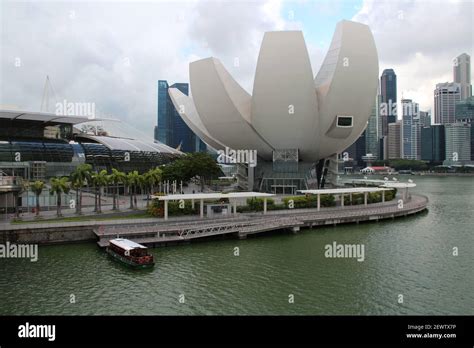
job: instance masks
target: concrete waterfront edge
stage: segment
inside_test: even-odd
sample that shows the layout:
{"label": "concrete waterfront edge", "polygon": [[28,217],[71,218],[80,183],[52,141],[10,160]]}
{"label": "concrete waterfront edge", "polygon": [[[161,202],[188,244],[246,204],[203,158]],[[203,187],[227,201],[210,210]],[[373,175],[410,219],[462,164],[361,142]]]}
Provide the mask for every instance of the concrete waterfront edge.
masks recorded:
{"label": "concrete waterfront edge", "polygon": [[[321,226],[355,223],[367,221],[377,221],[416,214],[427,209],[428,197],[420,195],[412,195],[412,199],[402,208],[389,210],[396,205],[390,205],[375,207],[368,206],[355,209],[338,210],[315,212],[294,210],[286,214],[279,214],[271,217],[278,217],[285,220],[284,223],[269,226],[268,222],[260,216],[242,215],[242,220],[247,224],[242,224],[233,229],[222,230],[222,233],[211,232],[207,234],[193,233],[187,233],[178,238],[150,240],[148,244],[155,245],[164,244],[172,242],[189,241],[194,239],[222,234],[232,234],[239,238],[244,239],[247,235],[267,232],[282,229],[288,229],[296,233],[301,228],[313,228]],[[148,219],[141,221],[126,222],[102,222],[94,221],[89,223],[81,222],[76,222],[52,224],[40,224],[33,226],[14,226],[0,231],[0,243],[10,242],[15,243],[36,243],[41,245],[62,244],[101,240],[100,232],[97,231],[101,225],[107,228],[114,227],[130,229],[129,233],[118,233],[122,236],[126,235],[133,239],[133,227],[146,226],[157,227],[156,231],[148,232],[159,236],[160,227],[165,229],[173,226],[173,222],[166,224],[157,224]],[[197,231],[195,220],[176,221],[182,231]],[[202,220],[203,225],[208,224],[229,224],[226,220],[218,219]]]}

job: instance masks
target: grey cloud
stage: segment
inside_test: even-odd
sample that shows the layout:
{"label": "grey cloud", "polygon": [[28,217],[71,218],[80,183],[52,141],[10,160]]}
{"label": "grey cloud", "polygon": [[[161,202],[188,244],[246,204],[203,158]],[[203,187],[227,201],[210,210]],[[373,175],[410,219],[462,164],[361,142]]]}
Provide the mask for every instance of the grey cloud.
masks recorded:
{"label": "grey cloud", "polygon": [[[46,74],[50,77],[58,98],[52,102],[64,100],[95,102],[98,110],[103,114],[120,119],[134,127],[152,136],[156,120],[157,92],[157,79],[166,79],[171,82],[188,81],[188,64],[190,59],[211,54],[220,57],[238,81],[247,86],[251,85],[259,47],[263,32],[274,28],[273,19],[268,19],[262,8],[262,2],[240,4],[236,3],[222,5],[218,2],[197,2],[47,2],[43,3],[21,2],[2,2],[1,66],[0,104],[15,105],[25,109],[39,110]],[[202,37],[209,43],[209,49],[201,49]],[[233,67],[233,57],[239,57],[240,67]],[[22,67],[14,67],[16,57],[21,59]]]}

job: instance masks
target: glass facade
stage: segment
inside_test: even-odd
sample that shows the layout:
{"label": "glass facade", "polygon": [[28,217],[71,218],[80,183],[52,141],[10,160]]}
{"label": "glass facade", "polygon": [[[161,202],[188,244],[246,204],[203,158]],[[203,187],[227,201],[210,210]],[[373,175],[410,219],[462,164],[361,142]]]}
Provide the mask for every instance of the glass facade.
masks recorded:
{"label": "glass facade", "polygon": [[466,123],[459,122],[457,123],[449,123],[445,125],[446,154],[446,164],[457,164],[470,161],[471,157],[471,150],[470,146],[471,140],[471,125]]}
{"label": "glass facade", "polygon": [[382,136],[388,135],[388,124],[393,123],[397,121],[397,116],[396,112],[392,112],[392,108],[391,105],[397,104],[397,77],[393,69],[385,69],[382,74],[380,81],[381,95],[381,103],[387,104],[386,110],[389,111],[387,115],[381,115],[382,131]]}
{"label": "glass facade", "polygon": [[379,131],[378,133],[379,127],[378,123],[379,117],[379,108],[380,96],[378,95],[374,104],[371,114],[369,118],[368,123],[366,130],[366,154],[372,154],[375,158],[379,158]]}
{"label": "glass facade", "polygon": [[169,87],[167,81],[159,80],[158,83],[158,99],[157,122],[157,126],[155,132],[155,139],[167,145],[170,145],[171,137],[170,123],[168,111],[169,104],[168,101],[168,89]]}
{"label": "glass facade", "polygon": [[461,89],[460,84],[456,83],[438,83],[434,92],[434,115],[435,123],[438,124],[455,123],[455,103],[461,100]]}
{"label": "glass facade", "polygon": [[402,118],[403,123],[401,128],[403,141],[402,144],[402,157],[405,159],[417,160],[420,159],[420,153],[419,149],[420,145],[420,122],[419,107],[418,103],[414,103],[409,99],[403,99],[402,102],[403,113]]}
{"label": "glass facade", "polygon": [[[112,168],[127,172],[136,170],[142,173],[152,168],[169,162],[176,158],[178,154],[165,151],[136,151],[114,150],[103,144],[79,135],[72,136],[72,124],[51,124],[35,121],[0,119],[1,126],[0,133],[0,169],[10,175],[17,174],[29,179],[43,179],[53,176],[68,176],[76,166],[82,163],[90,163],[96,171],[104,169],[110,172]],[[48,137],[52,129],[56,130],[52,138]],[[164,145],[154,144],[162,147]]]}
{"label": "glass facade", "polygon": [[445,132],[444,125],[433,125],[429,127],[423,127],[421,130],[421,160],[439,163],[445,161]]}
{"label": "glass facade", "polygon": [[471,125],[470,141],[471,161],[474,161],[474,98],[472,96],[464,100],[460,101],[455,104],[455,116],[456,122],[462,122],[467,123]]}
{"label": "glass facade", "polygon": [[185,83],[176,83],[170,86],[168,85],[167,81],[159,80],[158,83],[158,96],[157,125],[155,128],[155,139],[173,148],[178,148],[184,152],[191,152],[206,151],[206,146],[199,137],[196,136],[183,120],[174,106],[168,93],[168,88],[176,88],[186,95],[189,95],[189,84]]}

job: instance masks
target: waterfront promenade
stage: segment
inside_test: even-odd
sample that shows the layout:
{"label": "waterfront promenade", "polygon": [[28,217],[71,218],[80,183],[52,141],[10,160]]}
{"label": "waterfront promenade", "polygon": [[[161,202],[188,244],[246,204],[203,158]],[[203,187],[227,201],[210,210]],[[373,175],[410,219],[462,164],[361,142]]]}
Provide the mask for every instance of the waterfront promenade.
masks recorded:
{"label": "waterfront promenade", "polygon": [[4,225],[0,232],[0,242],[51,244],[66,243],[86,241],[97,241],[100,247],[108,246],[108,241],[119,236],[133,240],[140,243],[152,246],[164,245],[220,236],[234,237],[243,239],[250,235],[263,233],[278,230],[288,230],[296,233],[302,228],[313,228],[322,226],[364,222],[395,218],[419,213],[427,208],[428,199],[421,195],[412,195],[401,207],[397,199],[391,201],[362,205],[340,206],[323,208],[319,211],[315,208],[276,210],[254,213],[241,213],[231,216],[210,218],[195,216],[170,217],[166,222],[163,218],[124,219],[103,221],[49,222]]}
{"label": "waterfront promenade", "polygon": [[159,224],[141,223],[125,226],[100,226],[94,228],[94,232],[98,239],[99,246],[104,247],[108,245],[110,239],[118,237],[130,239],[142,244],[153,246],[173,243],[190,241],[196,239],[216,236],[229,235],[244,239],[249,235],[284,229],[297,232],[302,228],[314,228],[320,226],[375,221],[416,214],[426,209],[428,200],[425,196],[417,195],[412,195],[410,199],[401,206],[396,200],[367,205],[325,208],[318,211],[314,209],[295,209],[268,211],[264,216],[262,213],[244,214],[234,218],[207,219],[198,221],[176,221]]}

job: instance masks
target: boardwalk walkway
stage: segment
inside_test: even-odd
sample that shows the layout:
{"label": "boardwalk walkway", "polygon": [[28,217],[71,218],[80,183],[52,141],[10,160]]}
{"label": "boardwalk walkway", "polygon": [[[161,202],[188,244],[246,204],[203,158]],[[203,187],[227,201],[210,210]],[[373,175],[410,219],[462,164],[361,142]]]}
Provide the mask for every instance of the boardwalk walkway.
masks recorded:
{"label": "boardwalk walkway", "polygon": [[195,239],[223,235],[230,235],[245,239],[248,235],[283,229],[289,229],[296,232],[303,228],[311,228],[326,225],[333,225],[386,219],[415,214],[426,209],[428,201],[427,197],[419,195],[414,195],[401,206],[396,200],[388,202],[365,205],[326,208],[318,212],[314,209],[303,209],[268,211],[266,215],[257,213],[251,214],[242,214],[233,218],[208,219],[187,221],[174,221],[155,223],[146,222],[120,226],[100,226],[93,228],[98,240],[99,246],[104,247],[109,244],[109,240],[118,237],[130,239],[142,244],[151,246],[188,241]]}

